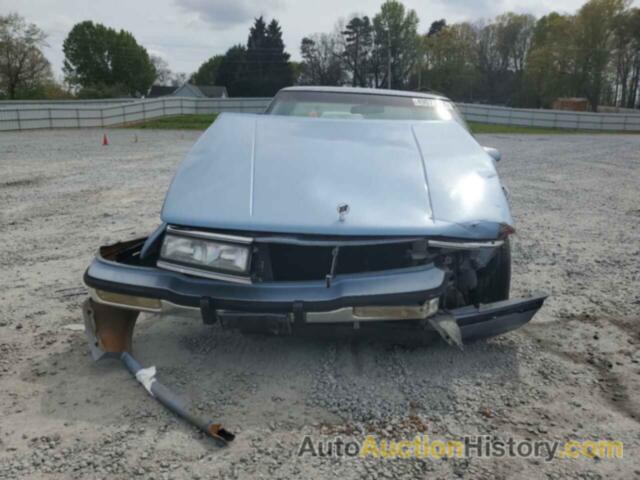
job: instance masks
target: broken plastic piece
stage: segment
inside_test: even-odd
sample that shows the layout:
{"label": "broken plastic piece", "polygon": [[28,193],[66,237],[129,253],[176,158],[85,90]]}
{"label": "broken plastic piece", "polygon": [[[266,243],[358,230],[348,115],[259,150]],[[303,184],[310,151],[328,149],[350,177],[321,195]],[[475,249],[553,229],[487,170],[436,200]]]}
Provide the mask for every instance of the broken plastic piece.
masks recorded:
{"label": "broken plastic piece", "polygon": [[429,324],[437,331],[448,344],[457,346],[460,350],[464,350],[463,347],[461,331],[454,316],[447,313],[440,313],[428,319]]}

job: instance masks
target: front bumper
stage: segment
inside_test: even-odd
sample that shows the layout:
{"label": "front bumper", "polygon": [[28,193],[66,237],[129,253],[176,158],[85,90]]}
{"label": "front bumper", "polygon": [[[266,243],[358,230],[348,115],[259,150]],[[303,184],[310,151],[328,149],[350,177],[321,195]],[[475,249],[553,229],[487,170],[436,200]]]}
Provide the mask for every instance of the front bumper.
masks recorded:
{"label": "front bumper", "polygon": [[[249,284],[234,283],[191,276],[119,259],[119,253],[139,249],[140,241],[109,247],[109,253],[99,254],[85,272],[84,282],[92,290],[92,300],[105,306],[141,311],[199,314],[208,323],[222,316],[274,318],[298,324],[352,324],[356,326],[361,322],[394,322],[408,320],[422,320],[434,315],[434,301],[444,293],[447,273],[433,265],[371,273],[336,276],[328,289],[324,281],[286,282],[265,282]],[[524,299],[515,299],[483,305],[463,307],[448,312],[459,326],[463,342],[501,334],[519,327],[528,322],[543,304],[545,296],[540,295]],[[427,322],[412,322],[423,328],[431,328]],[[367,307],[366,314],[361,313],[363,307]]]}
{"label": "front bumper", "polygon": [[444,288],[445,272],[433,266],[420,267],[369,274],[337,275],[328,289],[324,281],[284,282],[271,282],[242,284],[189,276],[181,273],[149,267],[120,263],[97,256],[86,272],[84,278],[85,284],[92,289],[127,295],[160,300],[175,305],[189,308],[202,308],[204,302],[215,309],[253,312],[286,313],[302,307],[304,311],[329,311],[344,307],[361,306],[414,305],[423,304],[429,299],[440,296]]}

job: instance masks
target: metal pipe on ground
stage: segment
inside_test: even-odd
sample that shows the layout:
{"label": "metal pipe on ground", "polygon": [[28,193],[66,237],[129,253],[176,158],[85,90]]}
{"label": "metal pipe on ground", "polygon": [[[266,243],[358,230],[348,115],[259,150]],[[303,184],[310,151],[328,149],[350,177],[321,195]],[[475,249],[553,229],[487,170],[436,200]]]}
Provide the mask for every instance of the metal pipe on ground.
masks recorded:
{"label": "metal pipe on ground", "polygon": [[184,419],[204,432],[217,441],[220,445],[225,445],[234,439],[235,435],[223,428],[221,424],[216,423],[203,419],[188,409],[185,403],[167,387],[155,379],[156,367],[143,368],[137,360],[130,353],[124,352],[119,356],[126,367],[131,373],[145,388],[151,396],[155,398],[168,409],[180,417]]}
{"label": "metal pipe on ground", "polygon": [[119,358],[139,383],[143,385],[149,394],[174,413],[198,428],[223,446],[234,439],[235,435],[223,428],[222,425],[202,418],[190,410],[183,400],[155,378],[156,370],[154,366],[145,368],[131,355],[132,337],[134,327],[139,312],[97,303],[88,298],[84,303],[82,309],[85,326],[85,331],[93,358],[97,361],[103,358]]}

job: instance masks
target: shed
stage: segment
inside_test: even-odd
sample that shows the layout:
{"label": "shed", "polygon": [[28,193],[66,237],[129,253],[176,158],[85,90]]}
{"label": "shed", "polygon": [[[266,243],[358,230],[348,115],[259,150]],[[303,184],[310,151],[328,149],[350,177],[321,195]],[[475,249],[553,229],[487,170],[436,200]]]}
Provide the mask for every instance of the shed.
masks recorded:
{"label": "shed", "polygon": [[589,110],[589,102],[586,98],[578,97],[572,97],[570,98],[558,98],[554,101],[552,105],[552,109],[557,110],[561,110],[576,111],[583,112]]}
{"label": "shed", "polygon": [[222,86],[204,85],[197,85],[186,83],[175,90],[172,94],[174,96],[196,98],[228,98],[226,87]]}
{"label": "shed", "polygon": [[155,98],[172,95],[176,91],[178,87],[176,86],[171,86],[153,85],[147,94],[146,98]]}

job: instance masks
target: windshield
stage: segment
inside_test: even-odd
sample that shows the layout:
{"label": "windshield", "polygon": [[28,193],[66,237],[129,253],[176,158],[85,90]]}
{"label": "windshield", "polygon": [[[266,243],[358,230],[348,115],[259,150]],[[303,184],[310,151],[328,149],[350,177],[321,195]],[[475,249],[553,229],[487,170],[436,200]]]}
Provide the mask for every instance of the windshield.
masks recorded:
{"label": "windshield", "polygon": [[435,98],[417,97],[377,94],[327,92],[308,91],[281,91],[276,96],[265,113],[275,115],[351,119],[419,120],[453,120],[468,128],[464,120],[451,101]]}

